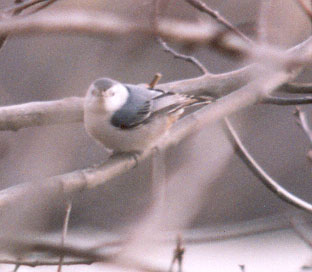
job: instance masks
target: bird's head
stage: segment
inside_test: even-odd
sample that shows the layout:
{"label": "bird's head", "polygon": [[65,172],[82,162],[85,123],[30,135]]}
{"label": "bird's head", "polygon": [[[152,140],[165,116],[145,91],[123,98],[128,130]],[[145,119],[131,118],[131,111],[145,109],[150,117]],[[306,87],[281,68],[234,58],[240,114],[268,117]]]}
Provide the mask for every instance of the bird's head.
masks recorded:
{"label": "bird's head", "polygon": [[95,109],[100,110],[107,112],[115,112],[121,108],[126,102],[129,96],[129,92],[125,85],[117,81],[107,78],[100,78],[93,82],[89,88],[86,97],[85,105],[91,107],[95,107]]}

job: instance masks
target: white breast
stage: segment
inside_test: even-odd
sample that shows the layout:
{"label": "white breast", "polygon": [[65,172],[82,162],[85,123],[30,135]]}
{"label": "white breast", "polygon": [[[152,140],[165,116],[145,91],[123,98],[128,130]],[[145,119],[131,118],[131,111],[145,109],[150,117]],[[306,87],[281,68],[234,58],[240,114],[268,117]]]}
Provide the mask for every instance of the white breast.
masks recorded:
{"label": "white breast", "polygon": [[84,121],[87,132],[94,138],[99,142],[103,144],[107,148],[114,151],[119,152],[142,151],[147,148],[150,148],[156,145],[157,143],[165,133],[168,127],[168,122],[167,117],[158,118],[147,124],[130,129],[123,129],[117,128],[111,125],[110,120],[110,116],[105,115],[85,110]]}

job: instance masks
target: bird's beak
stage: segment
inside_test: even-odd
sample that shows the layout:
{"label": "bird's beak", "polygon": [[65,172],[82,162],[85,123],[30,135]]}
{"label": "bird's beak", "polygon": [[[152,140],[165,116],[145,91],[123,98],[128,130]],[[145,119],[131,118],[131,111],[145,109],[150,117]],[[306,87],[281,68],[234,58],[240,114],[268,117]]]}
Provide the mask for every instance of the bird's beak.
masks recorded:
{"label": "bird's beak", "polygon": [[101,97],[105,96],[105,92],[102,91],[96,88],[94,88],[93,90],[92,88],[91,94],[96,97]]}

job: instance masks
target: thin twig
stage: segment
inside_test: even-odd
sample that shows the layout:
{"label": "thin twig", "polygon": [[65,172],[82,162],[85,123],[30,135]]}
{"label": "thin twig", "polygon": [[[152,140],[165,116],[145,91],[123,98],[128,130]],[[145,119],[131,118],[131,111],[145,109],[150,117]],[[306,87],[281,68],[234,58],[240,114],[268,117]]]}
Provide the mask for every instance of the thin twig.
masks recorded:
{"label": "thin twig", "polygon": [[249,43],[250,43],[253,41],[249,38],[237,28],[234,26],[227,20],[216,11],[207,6],[206,4],[199,0],[184,0],[194,7],[200,11],[206,13],[216,20],[218,22],[234,33],[240,37],[245,41]]}
{"label": "thin twig", "polygon": [[29,14],[33,14],[38,12],[46,8],[51,5],[57,1],[59,0],[49,0],[51,1],[46,1],[48,2],[44,3],[38,7],[34,9],[34,10],[29,13]]}
{"label": "thin twig", "polygon": [[185,249],[182,244],[182,238],[180,234],[177,236],[176,243],[176,247],[174,251],[172,260],[170,265],[169,272],[173,272],[173,268],[175,263],[179,264],[178,265],[178,272],[182,272],[182,266],[183,258],[185,251]]}
{"label": "thin twig", "polygon": [[270,96],[268,95],[262,99],[261,103],[267,104],[282,105],[286,105],[284,106],[290,105],[294,105],[311,104],[312,102],[312,96],[291,98],[281,97]]}
{"label": "thin twig", "polygon": [[160,73],[156,73],[152,81],[148,84],[149,88],[154,89],[154,87],[158,84],[162,77],[162,74]]}
{"label": "thin twig", "polygon": [[[40,10],[52,4],[58,0],[35,0],[25,1],[15,0],[15,5],[11,7],[6,9],[0,13],[0,17],[8,19],[8,18],[16,16],[23,12],[26,9],[30,7],[34,6],[43,2],[46,2],[40,7]],[[0,35],[0,49],[2,48],[6,41],[8,36],[8,34],[4,33]],[[36,13],[39,9],[39,8],[33,10],[30,14]]]}
{"label": "thin twig", "polygon": [[[10,264],[18,266],[27,266],[31,267],[44,266],[55,266],[59,265],[59,261],[57,260],[54,261],[40,260],[29,261],[25,260],[21,261],[17,260],[5,259],[0,259],[0,264]],[[62,265],[83,265],[81,264],[88,265],[94,263],[94,261],[90,260],[75,260],[73,261],[63,261]]]}
{"label": "thin twig", "polygon": [[4,12],[4,13],[8,14],[17,15],[24,11],[26,9],[33,6],[43,2],[49,1],[47,0],[30,0],[28,1],[22,2],[18,4],[11,7],[5,9]]}
{"label": "thin twig", "polygon": [[310,125],[307,118],[307,114],[300,109],[300,107],[296,107],[296,112],[295,110],[294,114],[297,119],[297,123],[302,129],[308,138],[310,142],[311,146],[312,144],[312,131],[310,127]]}
{"label": "thin twig", "polygon": [[[65,239],[67,235],[68,230],[68,226],[69,222],[70,214],[72,207],[72,202],[71,200],[67,200],[66,203],[66,213],[64,219],[62,234],[61,244],[63,247],[65,243]],[[59,260],[59,264],[58,267],[57,272],[61,272],[62,268],[63,261],[64,259],[64,255],[61,255]]]}
{"label": "thin twig", "polygon": [[[208,71],[205,67],[199,60],[194,57],[179,53],[168,45],[161,37],[157,35],[157,41],[162,47],[164,51],[169,53],[173,55],[174,57],[175,58],[184,60],[193,64],[197,68],[200,70],[200,73],[204,74],[208,73]],[[154,0],[153,4],[154,4],[152,15],[151,24],[152,22],[152,27],[155,31],[155,33],[157,33],[159,24],[158,19],[160,15],[159,6],[159,0]]]}
{"label": "thin twig", "polygon": [[200,69],[199,70],[202,74],[206,74],[209,73],[207,69],[205,67],[198,59],[193,56],[189,56],[184,54],[179,53],[172,48],[168,46],[168,45],[162,38],[158,37],[157,40],[159,44],[163,47],[164,51],[169,53],[173,55],[174,57],[175,58],[184,60],[193,64],[196,68]]}
{"label": "thin twig", "polygon": [[225,119],[227,135],[230,141],[234,146],[238,153],[238,154],[248,167],[262,182],[266,187],[281,199],[291,205],[307,212],[312,213],[312,205],[309,203],[301,199],[287,191],[286,189],[281,186],[267,174],[249,153],[242,143],[239,137],[229,121]]}

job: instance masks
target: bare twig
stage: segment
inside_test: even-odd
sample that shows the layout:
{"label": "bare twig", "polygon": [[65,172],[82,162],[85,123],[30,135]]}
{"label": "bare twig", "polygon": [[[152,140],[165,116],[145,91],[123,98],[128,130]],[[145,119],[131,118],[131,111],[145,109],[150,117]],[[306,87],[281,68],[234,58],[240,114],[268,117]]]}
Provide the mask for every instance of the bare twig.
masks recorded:
{"label": "bare twig", "polygon": [[291,205],[307,212],[312,213],[312,205],[305,201],[292,194],[285,189],[281,186],[267,174],[249,153],[242,143],[234,129],[228,120],[225,120],[229,139],[236,149],[241,159],[245,162],[248,167],[262,182],[267,188],[275,194],[281,199]]}
{"label": "bare twig", "polygon": [[39,240],[34,239],[30,240],[21,239],[17,237],[8,237],[4,238],[0,238],[0,241],[2,245],[5,243],[11,247],[18,248],[20,252],[30,253],[31,252],[46,252],[55,255],[61,255],[75,257],[94,262],[99,262],[110,263],[118,266],[127,268],[132,269],[136,269],[141,271],[152,272],[165,272],[165,270],[156,267],[152,265],[146,264],[131,258],[119,257],[115,254],[100,254],[96,252],[89,249],[84,249],[79,247],[71,246],[61,246],[57,244]]}
{"label": "bare twig", "polygon": [[[58,260],[53,261],[41,260],[37,260],[31,261],[33,260],[28,261],[22,260],[24,261],[18,260],[4,259],[0,259],[0,264],[12,264],[18,266],[27,266],[31,267],[44,266],[56,266],[60,263],[59,262]],[[94,263],[94,261],[90,260],[75,260],[73,261],[63,261],[62,265],[80,265],[84,264],[86,265]]]}
{"label": "bare twig", "polygon": [[302,129],[308,138],[310,142],[311,146],[312,144],[312,131],[309,124],[307,117],[307,114],[304,112],[298,107],[296,107],[296,112],[295,110],[294,114],[297,119],[297,122],[298,124]]}
{"label": "bare twig", "polygon": [[38,7],[34,9],[34,10],[29,13],[32,14],[33,14],[42,10],[46,8],[51,5],[57,1],[59,0],[50,0],[48,1],[47,1]]}
{"label": "bare twig", "polygon": [[183,54],[179,53],[172,48],[168,46],[168,45],[162,38],[158,37],[157,40],[159,44],[163,47],[164,51],[169,53],[173,55],[174,57],[175,58],[184,60],[193,64],[197,68],[198,68],[201,73],[204,74],[208,73],[208,71],[205,67],[197,58]]}
{"label": "bare twig", "polygon": [[[11,7],[4,10],[5,11],[0,12],[0,18],[4,19],[8,19],[9,17],[13,17],[18,15],[26,9],[28,8],[36,5],[43,2],[47,2],[41,6],[43,7],[41,8],[45,8],[46,6],[51,4],[57,1],[58,0],[33,0],[22,2],[24,1],[16,0],[15,3],[15,5]],[[0,49],[2,48],[5,43],[7,39],[8,35],[7,33],[2,33],[4,34],[0,35]],[[31,13],[34,13],[38,11],[38,8],[36,11],[36,9]]]}
{"label": "bare twig", "polygon": [[312,96],[291,98],[281,97],[267,96],[262,99],[261,103],[279,105],[285,105],[285,106],[290,105],[294,105],[311,104],[312,102]]}
{"label": "bare twig", "polygon": [[8,14],[12,14],[14,16],[19,14],[24,11],[24,10],[28,8],[36,5],[40,3],[50,1],[48,0],[28,0],[30,1],[21,2],[16,5],[15,5],[4,10],[4,13]]}
{"label": "bare twig", "polygon": [[[66,203],[66,212],[63,225],[62,238],[61,240],[61,244],[63,247],[65,243],[65,239],[67,235],[68,230],[68,226],[70,215],[71,210],[72,206],[72,202],[71,200],[67,200]],[[62,255],[61,254],[58,267],[57,272],[61,272],[62,268],[63,260],[64,260],[64,256]]]}
{"label": "bare twig", "polygon": [[152,81],[148,84],[149,88],[153,89],[159,82],[161,80],[162,76],[162,74],[160,73],[156,73]]}
{"label": "bare twig", "polygon": [[[0,22],[0,34],[14,34],[25,35],[45,33],[72,33],[98,37],[99,38],[117,36],[128,34],[137,33],[148,35],[155,34],[155,30],[148,25],[139,24],[135,21],[116,16],[112,14],[105,14],[92,11],[76,12],[60,12],[56,14],[44,14],[38,13],[32,16],[9,18]],[[157,34],[163,38],[183,43],[189,43],[206,45],[214,39],[217,32],[216,28],[212,26],[204,29],[199,26],[198,23],[193,23],[175,20],[163,19],[158,22]]]}
{"label": "bare twig", "polygon": [[188,3],[200,11],[208,14],[218,22],[234,33],[240,37],[245,41],[249,43],[253,41],[248,38],[248,37],[237,28],[234,26],[216,11],[215,11],[206,5],[206,4],[199,0],[186,0]]}
{"label": "bare twig", "polygon": [[182,239],[181,235],[178,235],[177,238],[176,243],[176,247],[174,251],[172,261],[169,270],[169,272],[173,272],[173,268],[175,263],[179,264],[178,265],[178,272],[182,272],[182,266],[183,258],[185,251],[185,249],[182,244]]}
{"label": "bare twig", "polygon": [[21,265],[19,264],[15,264],[15,268],[14,268],[13,272],[17,272]]}

